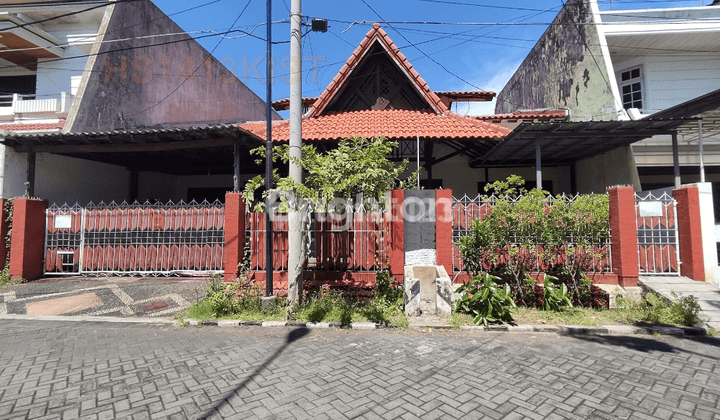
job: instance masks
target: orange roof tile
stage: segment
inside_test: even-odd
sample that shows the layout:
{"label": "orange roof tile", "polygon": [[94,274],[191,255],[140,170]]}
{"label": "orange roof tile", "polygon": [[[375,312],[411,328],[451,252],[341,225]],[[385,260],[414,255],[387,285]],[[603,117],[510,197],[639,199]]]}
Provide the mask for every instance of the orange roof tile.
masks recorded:
{"label": "orange roof tile", "polygon": [[58,129],[62,129],[66,123],[64,119],[58,122],[54,123],[34,123],[24,124],[20,123],[0,124],[0,130],[11,131],[15,132],[34,131],[53,130]]}
{"label": "orange roof tile", "polygon": [[[276,111],[289,110],[290,102],[290,98],[284,98],[286,99],[277,100],[272,103],[272,106]],[[317,101],[318,97],[302,97],[302,107],[311,107]]]}
{"label": "orange roof tile", "polygon": [[554,110],[538,110],[518,111],[513,113],[477,116],[475,118],[485,121],[498,121],[507,120],[530,119],[564,119],[568,117],[568,111],[564,109],[558,109]]}
{"label": "orange roof tile", "polygon": [[[303,141],[339,140],[354,136],[365,137],[382,136],[394,139],[414,138],[418,135],[424,139],[499,139],[508,135],[512,130],[505,127],[449,112],[439,115],[430,112],[403,110],[365,110],[330,114],[314,118],[303,119]],[[273,140],[281,142],[289,141],[289,121],[285,120],[273,123]],[[243,124],[240,126],[264,139],[266,127],[264,122]]]}
{"label": "orange roof tile", "polygon": [[428,85],[381,27],[376,23],[343,66],[316,101],[308,114],[309,118],[321,116],[325,108],[348,81],[351,74],[363,60],[364,56],[368,54],[374,43],[378,42],[386,51],[391,59],[409,76],[409,80],[437,114],[441,114],[448,111],[448,107],[435,93],[430,90]]}

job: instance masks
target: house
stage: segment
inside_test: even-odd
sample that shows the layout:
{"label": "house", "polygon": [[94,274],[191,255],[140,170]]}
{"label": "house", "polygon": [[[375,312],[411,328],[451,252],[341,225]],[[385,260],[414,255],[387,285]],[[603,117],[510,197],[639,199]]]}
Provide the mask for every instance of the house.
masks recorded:
{"label": "house", "polygon": [[[688,122],[668,130],[644,130],[645,136],[638,136],[638,141],[590,159],[578,161],[574,165],[579,178],[595,178],[577,182],[581,192],[598,191],[611,184],[632,184],[638,191],[672,186],[674,182],[673,133],[677,144],[678,177],[684,182],[711,181],[716,189],[720,184],[720,133],[716,108],[703,96],[720,90],[720,5],[658,9],[600,11],[597,0],[569,0],[497,97],[496,112],[500,114],[525,109],[550,108],[564,108],[568,110],[570,123],[598,121],[632,122],[686,118]],[[703,112],[689,112],[699,106]]]}
{"label": "house", "polygon": [[[235,140],[260,141],[236,127],[237,123],[265,119],[265,103],[207,51],[149,0],[126,2],[103,1],[49,4],[38,0],[0,6],[0,128],[0,198],[17,196],[27,193],[61,204],[106,201],[215,199],[233,187],[233,145]],[[251,161],[247,163],[247,178],[259,170]]]}
{"label": "house", "polygon": [[[421,183],[424,187],[452,189],[455,196],[477,195],[489,180],[503,179],[515,170],[508,168],[469,167],[469,161],[480,157],[497,145],[499,140],[511,133],[513,129],[498,122],[460,115],[450,111],[451,104],[457,101],[490,101],[496,93],[487,91],[463,92],[433,91],[398,48],[379,24],[375,24],[367,33],[345,64],[319,97],[304,98],[303,141],[321,148],[330,148],[340,140],[355,136],[365,137],[384,136],[400,144],[392,159],[410,161],[409,170],[415,170],[419,159],[421,170]],[[276,121],[273,127],[273,141],[289,142],[289,121]],[[265,122],[257,122],[240,125],[258,136],[265,138]],[[552,181],[562,188],[571,188],[563,174],[551,171]],[[287,109],[289,100],[274,103],[277,110]],[[518,121],[529,116],[525,115],[498,119]],[[520,168],[525,176],[532,177],[532,168]]]}

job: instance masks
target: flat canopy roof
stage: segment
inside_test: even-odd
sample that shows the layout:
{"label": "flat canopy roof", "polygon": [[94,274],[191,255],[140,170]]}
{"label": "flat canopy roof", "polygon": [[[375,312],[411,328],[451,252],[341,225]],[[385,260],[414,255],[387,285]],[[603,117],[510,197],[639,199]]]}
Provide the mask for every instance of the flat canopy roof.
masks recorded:
{"label": "flat canopy roof", "polygon": [[482,157],[471,162],[472,167],[493,166],[523,166],[534,165],[536,161],[535,145],[539,144],[541,148],[543,165],[565,165],[619,148],[656,135],[670,134],[688,119],[656,120],[651,118],[638,121],[600,121],[580,122],[524,123],[517,127],[510,135],[500,142]]}
{"label": "flat canopy roof", "polygon": [[[258,136],[234,124],[203,127],[168,129],[150,129],[81,133],[18,133],[8,132],[0,142],[20,152],[46,152],[119,165],[138,170],[178,174],[232,173],[233,161],[233,148],[236,142],[246,151],[265,143]],[[242,153],[242,164],[249,173],[260,170],[249,153]]]}
{"label": "flat canopy roof", "polygon": [[720,89],[702,96],[653,114],[639,120],[627,121],[552,122],[546,123],[522,123],[508,136],[481,157],[471,161],[471,167],[496,166],[530,166],[536,163],[535,145],[540,144],[543,165],[563,165],[594,156],[658,135],[697,130],[698,123],[701,119],[708,128],[718,126],[720,115]]}

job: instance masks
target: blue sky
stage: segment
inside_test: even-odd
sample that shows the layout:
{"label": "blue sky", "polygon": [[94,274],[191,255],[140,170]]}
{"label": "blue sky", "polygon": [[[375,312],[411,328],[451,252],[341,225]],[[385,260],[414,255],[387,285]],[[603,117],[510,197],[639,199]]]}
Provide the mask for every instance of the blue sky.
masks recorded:
{"label": "blue sky", "polygon": [[[388,21],[384,28],[433,90],[492,90],[499,92],[563,5],[561,0],[516,0],[512,2],[491,0],[305,0],[303,4],[303,16],[329,19],[330,27],[327,33],[309,33],[303,37],[303,55],[309,59],[304,62],[303,96],[318,96],[364,37],[372,24],[349,24],[355,21]],[[216,49],[214,55],[237,74],[252,90],[265,100],[265,82],[256,77],[255,68],[265,77],[265,26],[258,26],[249,37],[240,32],[232,33],[218,45],[219,36],[208,37],[198,41],[209,51]],[[199,0],[153,0],[186,31],[227,31],[249,0],[214,0]],[[273,41],[284,42],[273,46],[273,54],[276,58],[276,76],[287,73],[277,61],[289,55],[289,23],[280,21],[287,20],[291,0],[273,0]],[[613,0],[600,0],[600,10],[703,6],[712,0],[690,0],[670,2],[657,0],[645,1]],[[266,21],[266,1],[251,0],[235,26],[235,30],[251,31],[253,27]],[[462,105],[456,111],[461,113],[493,114],[493,104],[476,105],[469,109]],[[273,100],[288,98],[290,86],[278,80],[273,85]],[[421,22],[442,22],[446,24],[411,24],[391,23],[404,21]],[[456,25],[449,22],[463,22],[488,23],[492,25]],[[313,71],[310,57],[314,57],[318,68]],[[181,13],[177,12],[202,5],[196,9]]]}

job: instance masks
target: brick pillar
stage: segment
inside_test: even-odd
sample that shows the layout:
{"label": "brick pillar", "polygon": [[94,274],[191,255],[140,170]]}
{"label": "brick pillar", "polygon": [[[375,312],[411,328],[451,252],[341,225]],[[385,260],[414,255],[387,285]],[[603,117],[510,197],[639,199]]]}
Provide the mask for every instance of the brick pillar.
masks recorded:
{"label": "brick pillar", "polygon": [[224,281],[232,281],[237,277],[238,271],[238,266],[242,261],[244,256],[245,242],[246,238],[245,233],[245,219],[246,215],[245,208],[245,204],[241,193],[235,192],[227,192],[225,199],[225,233],[224,256]]}
{"label": "brick pillar", "polygon": [[448,189],[436,190],[436,251],[437,265],[441,265],[445,267],[447,273],[451,275],[453,271],[452,238],[452,190]]}
{"label": "brick pillar", "polygon": [[6,242],[7,236],[9,229],[9,224],[7,221],[7,217],[8,215],[5,206],[8,200],[6,199],[0,199],[0,270],[2,270],[6,267],[7,261],[7,249]]}
{"label": "brick pillar", "polygon": [[610,203],[610,213],[609,217],[612,245],[612,259],[613,269],[618,278],[619,285],[623,287],[636,287],[638,283],[639,270],[637,233],[636,222],[634,189],[630,186],[617,186],[608,188]]}
{"label": "brick pillar", "polygon": [[24,198],[15,198],[13,208],[13,222],[9,271],[11,278],[16,279],[35,280],[43,276],[44,243],[46,224],[46,216],[47,202],[43,200]]}
{"label": "brick pillar", "polygon": [[681,267],[681,274],[694,280],[705,281],[704,260],[702,238],[702,230],[699,203],[699,192],[697,186],[686,186],[673,190],[673,196],[677,202],[677,222],[678,220],[677,233],[679,242]]}
{"label": "brick pillar", "polygon": [[390,193],[390,251],[389,255],[390,273],[393,278],[397,281],[402,282],[404,278],[405,248],[404,243],[404,214],[403,210],[404,190],[391,190]]}

